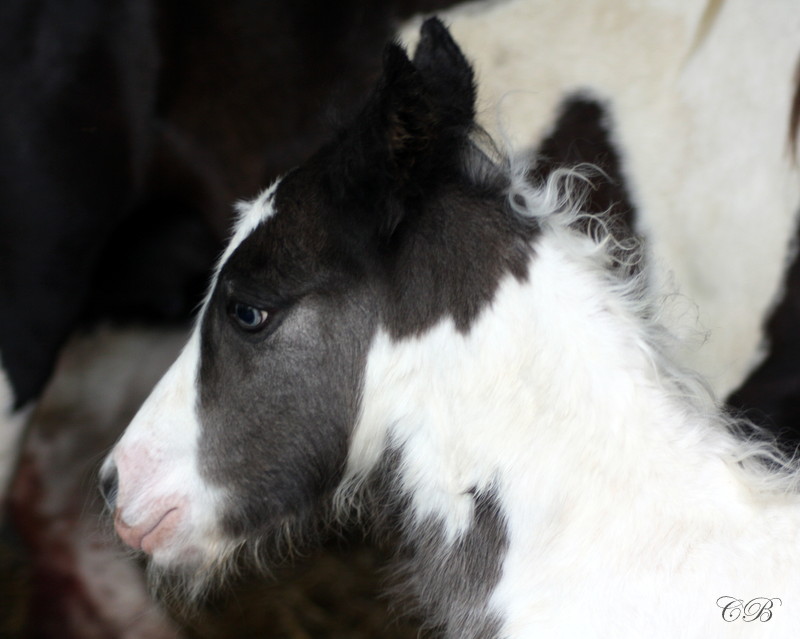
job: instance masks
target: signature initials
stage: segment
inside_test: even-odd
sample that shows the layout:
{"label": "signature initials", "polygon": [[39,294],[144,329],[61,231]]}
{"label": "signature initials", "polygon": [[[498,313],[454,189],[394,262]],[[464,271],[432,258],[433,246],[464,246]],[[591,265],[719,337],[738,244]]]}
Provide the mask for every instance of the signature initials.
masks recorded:
{"label": "signature initials", "polygon": [[767,622],[772,618],[774,604],[782,605],[781,598],[772,598],[760,597],[754,598],[745,603],[744,600],[728,596],[724,596],[717,599],[717,606],[722,609],[722,618],[727,622],[732,622],[741,618],[744,622],[751,622],[757,620],[761,622]]}

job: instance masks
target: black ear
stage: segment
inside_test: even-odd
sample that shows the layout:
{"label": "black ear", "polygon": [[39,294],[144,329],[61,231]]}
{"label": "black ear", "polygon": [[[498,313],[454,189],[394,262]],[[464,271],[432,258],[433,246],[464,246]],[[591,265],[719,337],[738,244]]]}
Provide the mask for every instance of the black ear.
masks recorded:
{"label": "black ear", "polygon": [[424,78],[427,87],[442,113],[443,125],[451,127],[471,127],[474,120],[475,112],[476,92],[473,69],[443,23],[437,17],[426,19],[421,28],[421,36],[414,57],[414,64]]}
{"label": "black ear", "polygon": [[335,198],[361,216],[364,222],[382,236],[390,235],[401,221],[409,203],[419,199],[432,181],[446,175],[459,163],[459,154],[473,125],[475,93],[472,69],[442,23],[436,19],[430,19],[422,26],[421,39],[412,64],[401,45],[391,43],[385,48],[382,75],[366,105],[354,124],[340,133],[329,169],[328,183]]}
{"label": "black ear", "polygon": [[[439,110],[433,100],[430,91],[416,67],[411,63],[402,47],[393,43],[385,49],[383,74],[375,94],[371,122],[376,129],[373,133],[379,145],[384,147],[375,149],[385,162],[383,169],[387,169],[397,195],[429,164],[433,141],[437,138],[441,123]],[[379,159],[377,166],[382,166]]]}

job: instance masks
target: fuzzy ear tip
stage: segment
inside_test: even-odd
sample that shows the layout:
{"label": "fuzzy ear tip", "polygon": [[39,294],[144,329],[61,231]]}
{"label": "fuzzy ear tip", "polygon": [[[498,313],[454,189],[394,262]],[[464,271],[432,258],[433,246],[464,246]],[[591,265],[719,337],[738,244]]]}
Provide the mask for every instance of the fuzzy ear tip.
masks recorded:
{"label": "fuzzy ear tip", "polygon": [[434,50],[438,49],[453,50],[459,50],[458,47],[448,29],[442,21],[436,15],[425,20],[420,28],[420,40],[418,46],[418,50]]}
{"label": "fuzzy ear tip", "polygon": [[411,61],[404,46],[396,41],[392,41],[385,46],[383,54],[383,71],[384,83],[391,84],[398,82],[402,83],[406,82],[417,74],[417,70]]}
{"label": "fuzzy ear tip", "polygon": [[[414,57],[414,64],[424,68],[438,68],[449,67],[466,75],[473,76],[472,67],[447,27],[439,18],[434,16],[426,20],[420,28],[420,37]],[[453,73],[452,69],[449,73]]]}
{"label": "fuzzy ear tip", "polygon": [[383,63],[384,67],[389,67],[403,65],[410,61],[405,48],[397,41],[391,41],[385,45],[383,53]]}
{"label": "fuzzy ear tip", "polygon": [[449,35],[447,28],[440,18],[437,16],[433,16],[426,19],[420,27],[420,32],[422,37],[429,37],[437,35],[445,34]]}

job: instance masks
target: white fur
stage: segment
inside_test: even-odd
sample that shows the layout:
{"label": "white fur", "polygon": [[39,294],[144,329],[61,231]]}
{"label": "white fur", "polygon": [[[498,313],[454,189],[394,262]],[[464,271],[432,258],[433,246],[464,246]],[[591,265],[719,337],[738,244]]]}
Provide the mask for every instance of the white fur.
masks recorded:
{"label": "white fur", "polygon": [[[685,348],[681,360],[705,374],[721,397],[733,390],[760,359],[761,323],[779,292],[800,199],[800,175],[789,150],[788,123],[796,66],[800,52],[800,14],[795,0],[722,0],[718,1],[614,0],[587,2],[580,0],[512,0],[468,3],[440,13],[477,72],[482,123],[497,137],[509,137],[516,146],[534,146],[553,123],[557,106],[567,93],[585,89],[609,104],[625,172],[652,255],[659,267],[651,273],[667,294],[678,288],[698,310],[677,308],[669,325],[685,336],[700,329],[709,333],[702,347]],[[412,20],[400,33],[407,43],[417,39],[419,20]]]}
{"label": "white fur", "polygon": [[[643,303],[636,282],[624,283],[612,275],[604,245],[569,230],[555,217],[537,243],[527,283],[508,276],[492,304],[465,336],[447,318],[421,337],[395,342],[383,331],[376,336],[368,358],[361,418],[352,439],[346,487],[368,474],[389,444],[402,450],[401,481],[412,501],[416,518],[439,518],[452,541],[471,526],[471,488],[496,490],[507,529],[509,545],[500,579],[490,604],[503,622],[502,637],[685,637],[742,636],[795,637],[799,621],[800,499],[782,490],[767,492],[770,477],[751,460],[756,449],[726,433],[725,421],[699,384],[669,363],[660,345],[663,331],[639,318]],[[726,623],[715,601],[722,596],[782,598],[784,604],[768,623]],[[794,484],[793,476],[776,470],[777,482],[784,488]]]}
{"label": "white fur", "polygon": [[220,270],[230,257],[246,238],[261,224],[273,216],[275,212],[273,201],[280,179],[278,179],[258,196],[251,201],[236,202],[237,217],[234,226],[233,234],[220,259],[212,283],[212,290]]}
{"label": "white fur", "polygon": [[[30,407],[20,410],[14,410],[14,396],[7,375],[0,364],[0,503],[3,501],[8,492],[12,477],[17,464],[24,429],[31,411]],[[0,508],[0,518],[3,512]],[[0,363],[3,359],[0,355]]]}

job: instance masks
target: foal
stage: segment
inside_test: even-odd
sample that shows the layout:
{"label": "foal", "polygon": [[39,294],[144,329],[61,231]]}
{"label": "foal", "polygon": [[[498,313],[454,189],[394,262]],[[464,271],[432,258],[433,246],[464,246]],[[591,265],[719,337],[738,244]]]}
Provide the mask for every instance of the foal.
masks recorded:
{"label": "foal", "polygon": [[602,230],[602,222],[583,219],[569,197],[569,176],[556,176],[536,188],[525,183],[525,171],[495,160],[474,124],[475,92],[472,69],[440,21],[427,20],[412,62],[396,44],[386,49],[382,77],[359,117],[310,159],[242,209],[189,342],[103,465],[101,483],[124,542],[150,555],[151,567],[200,585],[237,560],[261,560],[275,549],[303,540],[322,522],[357,511],[374,531],[395,543],[405,591],[429,623],[451,638],[590,636],[637,637],[794,636],[799,622],[800,511],[793,472],[769,448],[738,435],[695,377],[674,365],[641,269]]}

